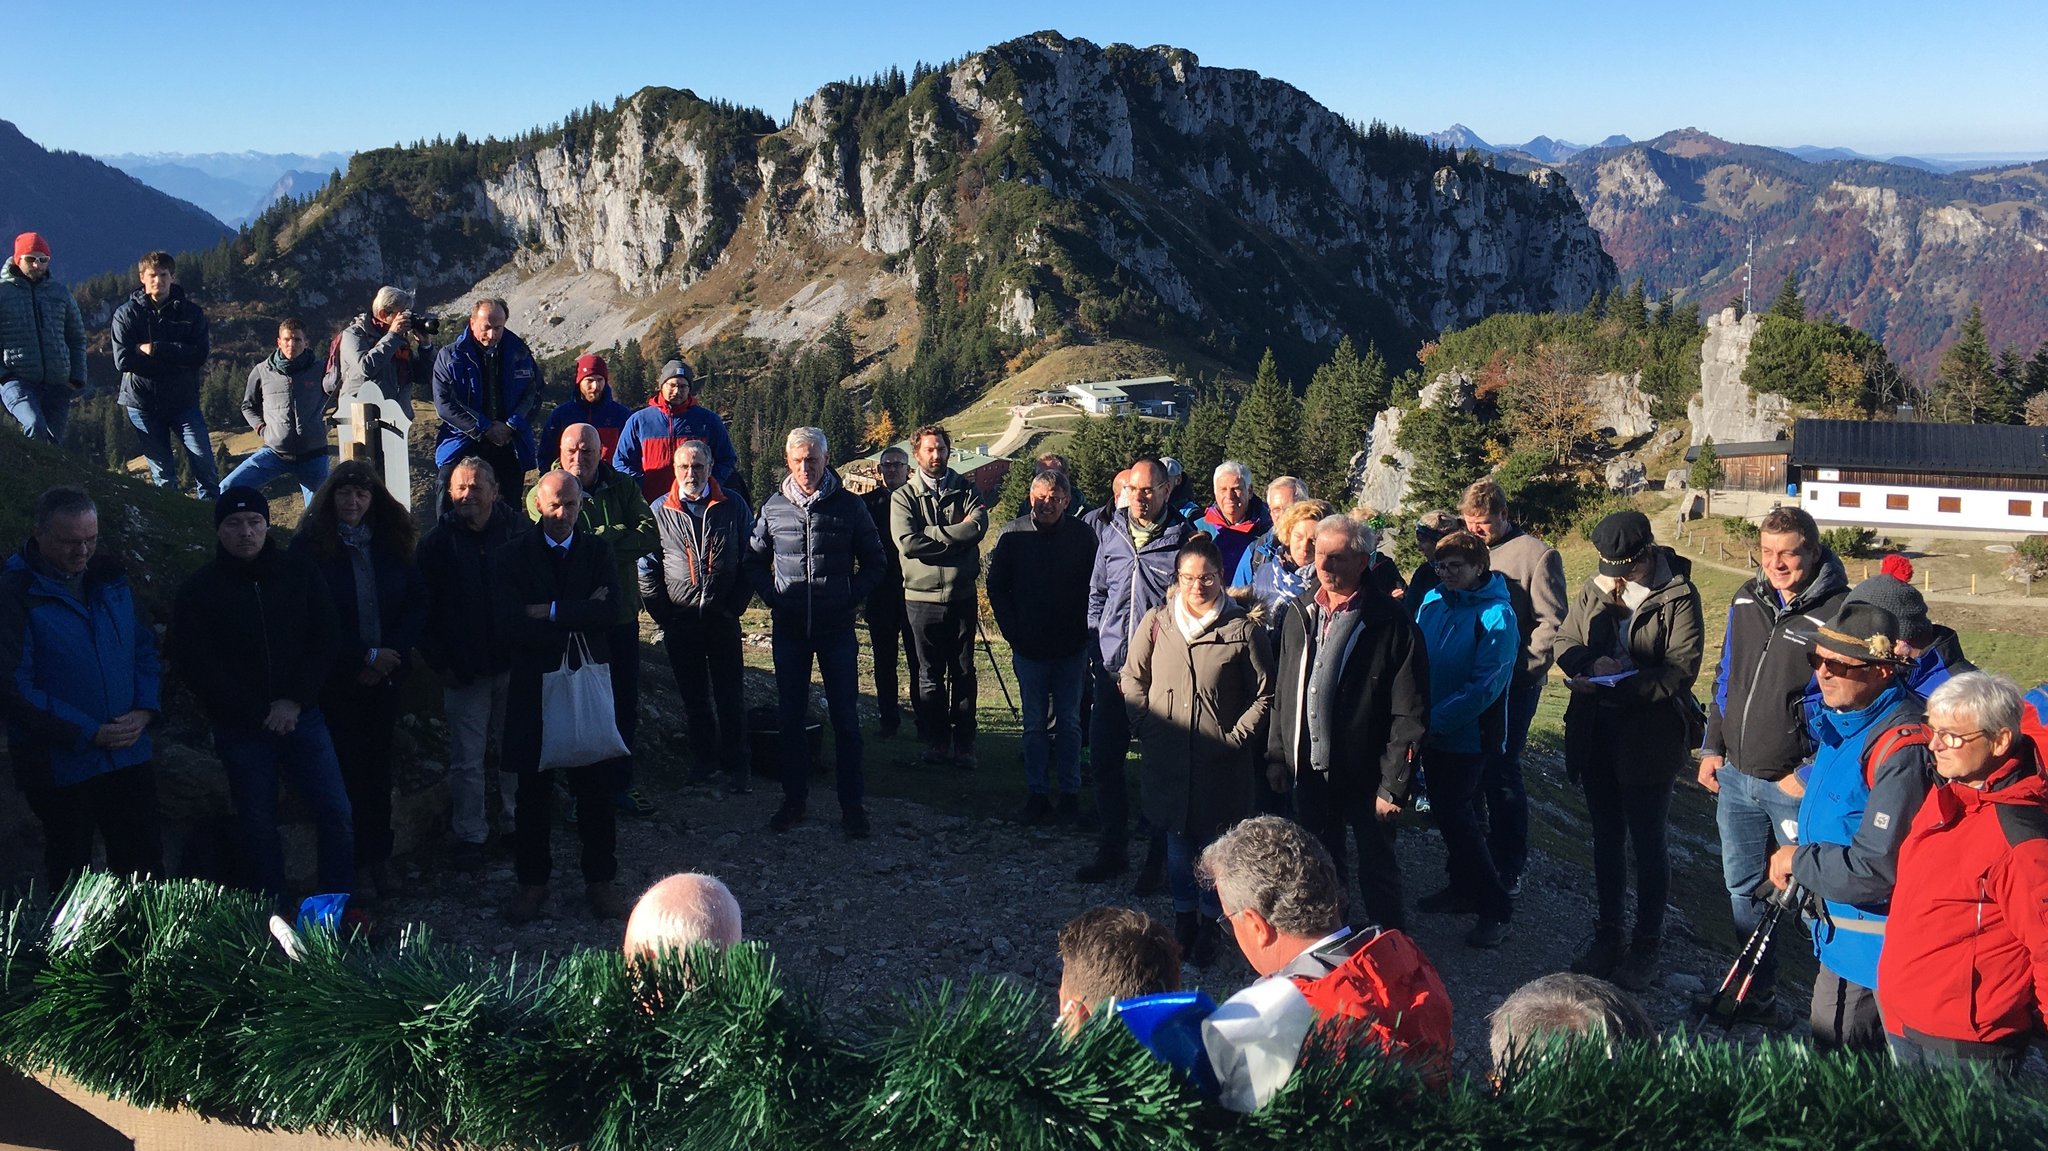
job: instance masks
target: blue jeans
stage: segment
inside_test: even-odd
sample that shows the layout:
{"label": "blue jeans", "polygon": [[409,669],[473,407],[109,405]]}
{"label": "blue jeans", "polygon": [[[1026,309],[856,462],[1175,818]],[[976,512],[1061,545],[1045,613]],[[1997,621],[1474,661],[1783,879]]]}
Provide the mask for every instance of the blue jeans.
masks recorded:
{"label": "blue jeans", "polygon": [[305,505],[309,508],[316,490],[329,474],[330,462],[324,451],[292,461],[268,447],[261,447],[235,467],[220,485],[222,490],[244,485],[261,489],[271,481],[285,475],[291,475],[298,481]]}
{"label": "blue jeans", "polygon": [[839,801],[843,811],[860,808],[864,797],[862,762],[863,742],[859,727],[858,640],[852,623],[818,632],[807,632],[800,618],[773,621],[771,647],[778,697],[778,727],[785,801],[801,805],[807,800],[810,770],[806,732],[812,662],[814,655],[826,695],[827,709],[834,735],[834,757]]}
{"label": "blue jeans", "polygon": [[172,437],[175,432],[188,458],[192,476],[203,498],[216,499],[219,491],[219,479],[207,426],[197,405],[173,416],[132,407],[126,409],[148,463],[151,482],[159,488],[171,488],[176,484],[176,462]]}
{"label": "blue jeans", "polygon": [[19,423],[27,438],[60,444],[68,425],[71,400],[82,394],[64,385],[49,387],[11,380],[0,386],[0,402]]}
{"label": "blue jeans", "polygon": [[1061,795],[1077,795],[1080,789],[1081,701],[1087,670],[1086,649],[1070,656],[1051,659],[1032,659],[1013,654],[1013,669],[1017,677],[1022,717],[1021,747],[1029,794],[1043,796],[1049,792],[1048,752],[1056,757],[1058,789]]}
{"label": "blue jeans", "polygon": [[1487,753],[1481,776],[1477,804],[1486,816],[1486,842],[1495,870],[1503,883],[1510,887],[1524,872],[1528,853],[1529,810],[1521,762],[1529,730],[1545,683],[1540,679],[1524,688],[1512,685],[1506,690],[1505,745],[1501,753]]}
{"label": "blue jeans", "polygon": [[[1729,764],[1716,771],[1720,789],[1716,810],[1724,877],[1738,935],[1745,939],[1755,930],[1764,913],[1764,904],[1753,895],[1766,880],[1769,855],[1775,845],[1794,843],[1800,802],[1773,783],[1744,774]],[[1780,921],[1779,934],[1754,972],[1753,995],[1767,994],[1774,989],[1779,955],[1788,944],[1789,926]]]}
{"label": "blue jeans", "polygon": [[313,812],[318,837],[317,882],[320,893],[350,893],[354,876],[352,813],[325,719],[319,708],[304,709],[292,734],[278,736],[257,725],[218,726],[214,730],[215,747],[226,771],[235,813],[235,823],[246,879],[255,888],[275,898],[282,898],[286,885],[285,866],[277,823],[279,783],[285,780]]}
{"label": "blue jeans", "polygon": [[1220,897],[1214,888],[1202,889],[1195,878],[1194,865],[1200,854],[1213,840],[1199,841],[1180,832],[1170,831],[1166,833],[1166,871],[1174,912],[1200,911],[1213,918],[1222,915]]}

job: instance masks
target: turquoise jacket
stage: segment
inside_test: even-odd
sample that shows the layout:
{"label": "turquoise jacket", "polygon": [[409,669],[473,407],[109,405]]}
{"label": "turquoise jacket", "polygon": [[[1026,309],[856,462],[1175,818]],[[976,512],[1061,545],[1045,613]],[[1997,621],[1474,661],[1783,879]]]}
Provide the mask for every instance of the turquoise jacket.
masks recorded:
{"label": "turquoise jacket", "polygon": [[10,259],[0,266],[0,381],[14,379],[48,389],[68,385],[83,388],[87,380],[84,329],[81,313],[69,290],[51,277],[31,282]]}
{"label": "turquoise jacket", "polygon": [[[1445,752],[1473,754],[1488,750],[1481,735],[1481,717],[1501,699],[1520,658],[1522,640],[1504,576],[1490,572],[1485,583],[1474,591],[1459,591],[1440,585],[1425,596],[1415,619],[1427,647],[1431,687],[1431,708],[1426,746]],[[1498,737],[1503,728],[1495,723],[1485,726]]]}

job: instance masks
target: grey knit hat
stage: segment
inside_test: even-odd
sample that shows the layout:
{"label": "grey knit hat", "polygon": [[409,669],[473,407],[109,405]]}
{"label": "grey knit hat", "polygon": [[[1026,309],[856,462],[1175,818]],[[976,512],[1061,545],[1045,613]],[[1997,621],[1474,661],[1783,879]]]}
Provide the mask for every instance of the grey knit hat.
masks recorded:
{"label": "grey knit hat", "polygon": [[1927,604],[1920,591],[1888,574],[1878,574],[1858,583],[1843,604],[1864,603],[1883,608],[1898,620],[1901,638],[1917,647],[1933,636],[1933,626],[1929,618]]}

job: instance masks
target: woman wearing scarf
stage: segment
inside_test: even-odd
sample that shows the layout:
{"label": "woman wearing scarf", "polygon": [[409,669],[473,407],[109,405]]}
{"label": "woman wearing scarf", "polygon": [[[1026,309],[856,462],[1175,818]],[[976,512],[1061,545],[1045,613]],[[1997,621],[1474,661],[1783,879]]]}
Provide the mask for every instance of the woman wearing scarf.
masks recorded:
{"label": "woman wearing scarf", "polygon": [[1272,700],[1272,649],[1256,605],[1250,610],[1226,592],[1222,562],[1213,538],[1194,533],[1177,553],[1175,583],[1164,603],[1148,612],[1134,631],[1120,684],[1142,751],[1142,792],[1147,818],[1167,833],[1167,870],[1176,916],[1176,937],[1191,963],[1205,967],[1219,952],[1220,936],[1213,924],[1221,912],[1213,890],[1199,893],[1208,915],[1199,915],[1194,863],[1201,850],[1231,826],[1254,813],[1257,761]]}
{"label": "woman wearing scarf", "polygon": [[[1690,751],[1700,737],[1691,727],[1698,708],[1691,695],[1703,654],[1702,612],[1688,561],[1656,543],[1647,517],[1627,510],[1605,517],[1589,534],[1600,556],[1599,571],[1580,588],[1555,643],[1556,662],[1572,692],[1564,715],[1566,772],[1584,790],[1592,831],[1598,912],[1591,947],[1572,964],[1573,972],[1607,978],[1632,991],[1644,991],[1654,977],[1670,878],[1666,830],[1674,780],[1690,763]],[[1631,935],[1623,935],[1628,849],[1632,847],[1637,868],[1636,914]]]}
{"label": "woman wearing scarf", "polygon": [[385,490],[380,479],[366,462],[351,460],[339,463],[316,494],[289,548],[311,558],[323,575],[336,606],[342,634],[341,652],[321,696],[352,810],[359,895],[364,889],[361,876],[373,880],[380,898],[389,898],[399,891],[391,865],[391,757],[401,683],[412,665],[412,652],[426,623],[426,587],[413,558],[418,533],[407,510]]}
{"label": "woman wearing scarf", "polygon": [[1323,500],[1305,499],[1290,505],[1275,523],[1274,532],[1278,555],[1257,567],[1251,583],[1252,593],[1265,609],[1265,624],[1277,634],[1281,611],[1315,581],[1314,548],[1316,525],[1333,511]]}

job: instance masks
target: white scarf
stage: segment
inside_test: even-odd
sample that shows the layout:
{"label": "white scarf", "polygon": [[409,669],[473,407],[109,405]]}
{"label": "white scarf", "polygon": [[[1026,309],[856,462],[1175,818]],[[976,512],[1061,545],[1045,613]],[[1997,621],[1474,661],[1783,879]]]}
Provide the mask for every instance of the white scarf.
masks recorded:
{"label": "white scarf", "polygon": [[1185,642],[1192,642],[1212,627],[1220,618],[1223,602],[1221,596],[1205,614],[1198,616],[1191,615],[1185,604],[1183,596],[1177,594],[1172,597],[1171,604],[1174,621]]}

